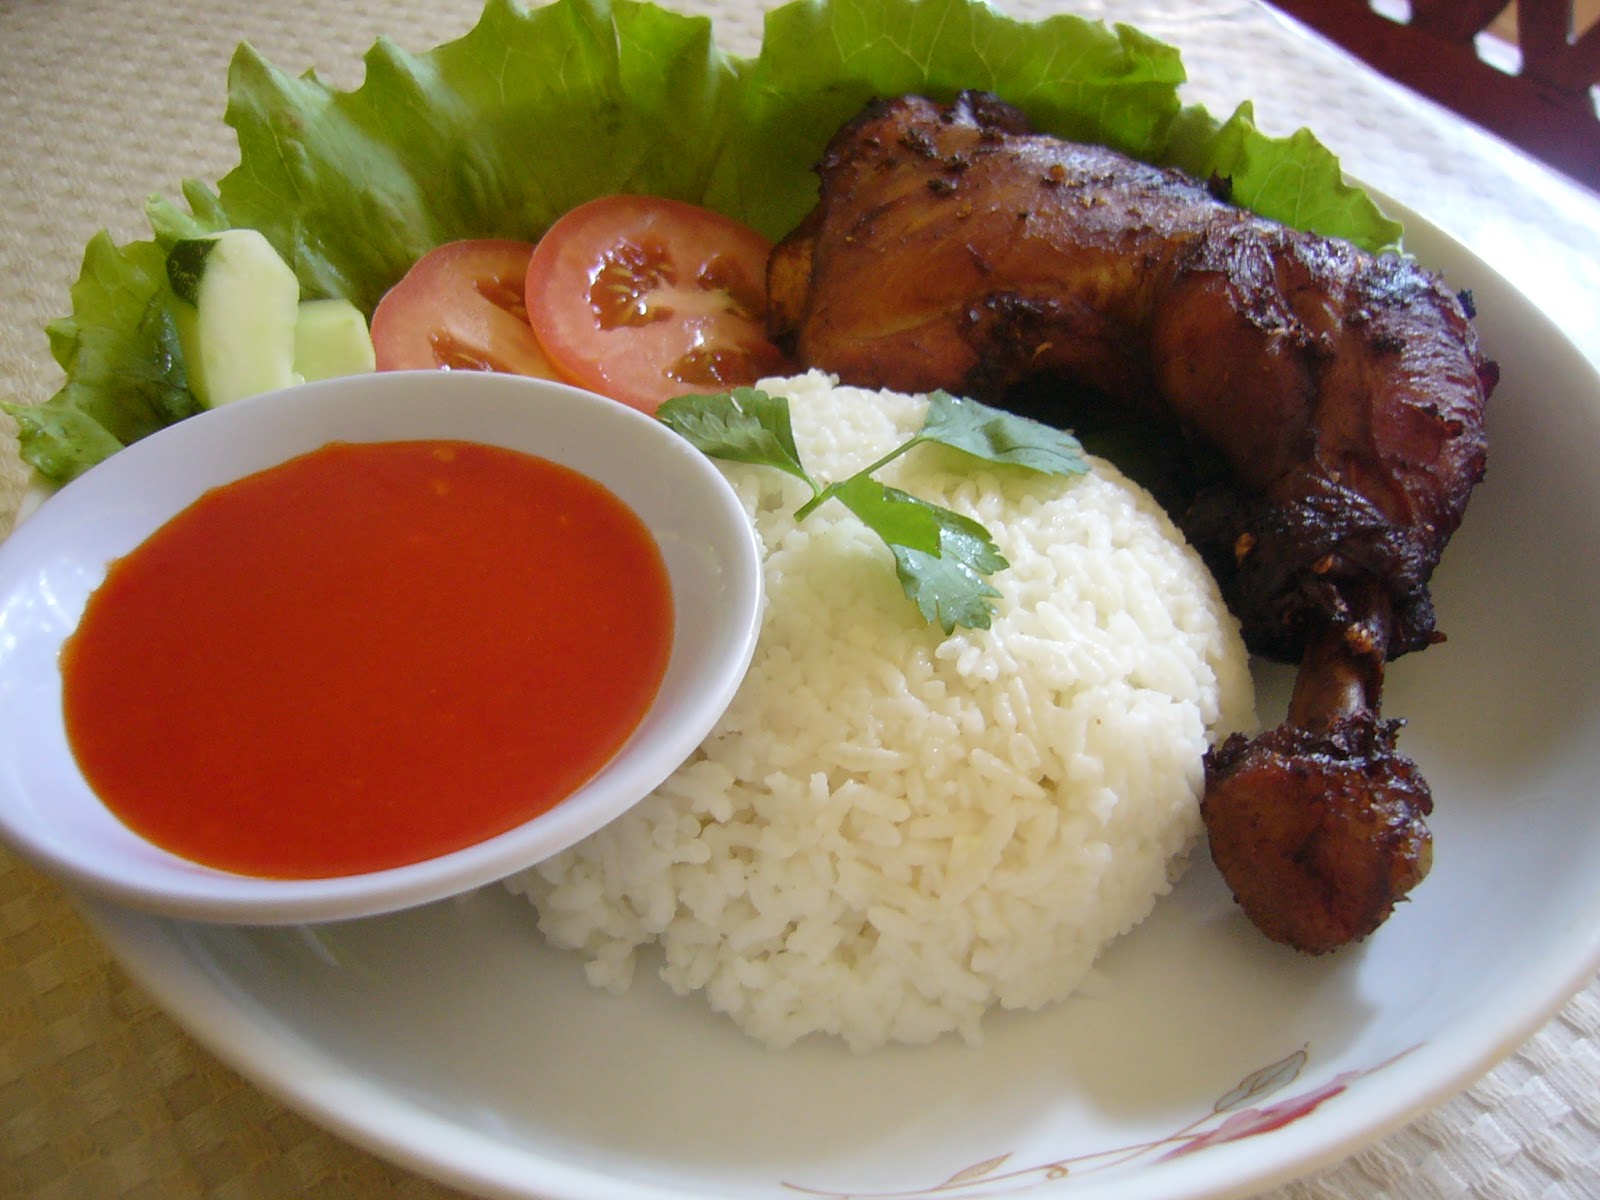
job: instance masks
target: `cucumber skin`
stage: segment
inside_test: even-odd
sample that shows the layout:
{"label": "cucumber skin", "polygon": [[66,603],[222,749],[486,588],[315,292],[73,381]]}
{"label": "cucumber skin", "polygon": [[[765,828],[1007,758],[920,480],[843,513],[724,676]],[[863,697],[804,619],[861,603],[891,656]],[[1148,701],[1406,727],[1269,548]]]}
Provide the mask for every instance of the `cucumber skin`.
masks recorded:
{"label": "cucumber skin", "polygon": [[175,289],[169,308],[177,334],[184,362],[188,388],[202,408],[213,407],[210,401],[211,389],[206,377],[205,357],[200,351],[198,325],[198,315],[194,304],[179,297]]}
{"label": "cucumber skin", "polygon": [[166,269],[168,280],[174,294],[182,301],[191,306],[196,305],[201,279],[205,272],[206,263],[218,243],[215,237],[180,240],[174,244],[166,259]]}

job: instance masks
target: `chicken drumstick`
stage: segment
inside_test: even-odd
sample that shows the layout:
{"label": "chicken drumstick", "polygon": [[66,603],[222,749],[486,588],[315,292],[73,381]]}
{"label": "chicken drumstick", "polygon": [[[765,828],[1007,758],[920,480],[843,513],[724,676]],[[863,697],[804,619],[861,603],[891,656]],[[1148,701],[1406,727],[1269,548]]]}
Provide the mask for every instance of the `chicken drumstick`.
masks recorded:
{"label": "chicken drumstick", "polygon": [[1428,869],[1430,795],[1416,767],[1393,748],[1398,724],[1379,716],[1384,662],[1436,640],[1428,580],[1485,466],[1483,407],[1497,372],[1480,354],[1466,302],[1409,261],[1288,229],[1229,205],[1183,174],[1032,132],[1018,111],[990,97],[968,92],[946,107],[915,96],[874,104],[836,135],[822,160],[820,204],[775,250],[769,265],[769,328],[796,358],[862,386],[922,392],[938,387],[1004,404],[1026,383],[1056,420],[1083,410],[1084,399],[1168,423],[1194,452],[1222,460],[1223,472],[1179,498],[1174,515],[1215,572],[1254,652],[1301,665],[1287,722],[1252,741],[1232,738],[1210,756],[1204,809],[1215,861],[1247,913],[1270,937],[1316,953],[1368,935]]}

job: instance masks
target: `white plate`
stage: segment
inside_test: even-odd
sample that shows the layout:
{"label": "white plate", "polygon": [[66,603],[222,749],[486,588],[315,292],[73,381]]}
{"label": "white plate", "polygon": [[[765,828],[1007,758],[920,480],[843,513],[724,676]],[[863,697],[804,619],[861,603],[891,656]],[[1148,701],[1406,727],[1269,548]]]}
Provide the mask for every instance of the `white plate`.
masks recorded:
{"label": "white plate", "polygon": [[[1386,711],[1410,719],[1400,745],[1421,763],[1436,792],[1436,866],[1410,902],[1366,945],[1323,959],[1306,959],[1264,942],[1235,910],[1209,863],[1200,862],[1150,920],[1104,956],[1105,989],[1041,1013],[991,1017],[981,1050],[950,1042],[859,1057],[824,1041],[776,1054],[756,1047],[694,998],[677,999],[645,973],[621,999],[587,989],[577,959],[542,948],[523,902],[493,891],[392,917],[312,929],[240,930],[181,924],[91,904],[90,918],[141,985],[215,1051],[268,1090],[367,1147],[462,1188],[507,1197],[900,1197],[1034,1195],[1172,1200],[1245,1195],[1339,1158],[1462,1088],[1533,1033],[1600,964],[1600,629],[1593,603],[1600,586],[1600,378],[1529,303],[1463,249],[1413,216],[1410,247],[1476,296],[1484,339],[1504,371],[1490,411],[1491,468],[1435,581],[1440,624],[1450,640],[1390,668]],[[1281,712],[1288,673],[1262,671],[1262,713]]]}

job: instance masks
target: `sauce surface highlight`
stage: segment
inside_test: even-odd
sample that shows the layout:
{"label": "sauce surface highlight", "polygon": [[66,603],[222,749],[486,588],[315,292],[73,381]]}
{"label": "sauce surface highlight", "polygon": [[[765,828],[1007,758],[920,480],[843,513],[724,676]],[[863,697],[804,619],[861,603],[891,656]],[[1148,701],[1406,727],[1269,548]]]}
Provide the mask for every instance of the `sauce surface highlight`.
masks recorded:
{"label": "sauce surface highlight", "polygon": [[95,792],[127,825],[163,848],[214,867],[265,877],[316,879],[404,865],[482,841],[550,808],[595,774],[634,731],[660,687],[672,646],[673,606],[665,565],[649,530],[618,498],[593,480],[542,458],[472,442],[335,443],[209,492],[112,565],[62,652],[65,718],[72,751]]}

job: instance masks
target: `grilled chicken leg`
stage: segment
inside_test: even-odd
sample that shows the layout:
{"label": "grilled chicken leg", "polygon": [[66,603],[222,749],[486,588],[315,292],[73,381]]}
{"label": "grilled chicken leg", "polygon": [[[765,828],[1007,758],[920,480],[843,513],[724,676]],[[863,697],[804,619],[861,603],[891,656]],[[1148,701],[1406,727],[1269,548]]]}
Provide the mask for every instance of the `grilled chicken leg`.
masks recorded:
{"label": "grilled chicken leg", "polygon": [[1219,460],[1222,469],[1173,501],[1178,522],[1214,570],[1253,652],[1302,665],[1287,723],[1251,742],[1234,738],[1211,755],[1204,808],[1217,864],[1249,915],[1273,938],[1316,953],[1369,934],[1429,868],[1428,789],[1413,764],[1393,750],[1398,723],[1380,717],[1383,663],[1436,640],[1428,580],[1485,466],[1483,409],[1497,372],[1480,354],[1467,302],[1409,261],[1288,229],[1229,205],[1183,174],[1032,132],[1018,112],[991,97],[967,92],[947,107],[914,96],[875,104],[836,135],[820,165],[821,201],[774,251],[768,270],[770,332],[803,363],[835,372],[847,383],[917,392],[941,388],[1004,404],[1026,384],[1041,415],[1068,423],[1087,410],[1113,410],[1167,425],[1195,456]]}
{"label": "grilled chicken leg", "polygon": [[1364,938],[1387,919],[1395,903],[1423,879],[1432,863],[1432,837],[1423,819],[1432,811],[1431,791],[1414,763],[1394,749],[1399,722],[1382,720],[1378,711],[1383,669],[1382,598],[1375,595],[1369,620],[1327,625],[1312,639],[1301,666],[1285,723],[1252,740],[1234,734],[1209,756],[1202,810],[1213,859],[1252,923],[1273,939],[1309,953],[1321,953]]}

